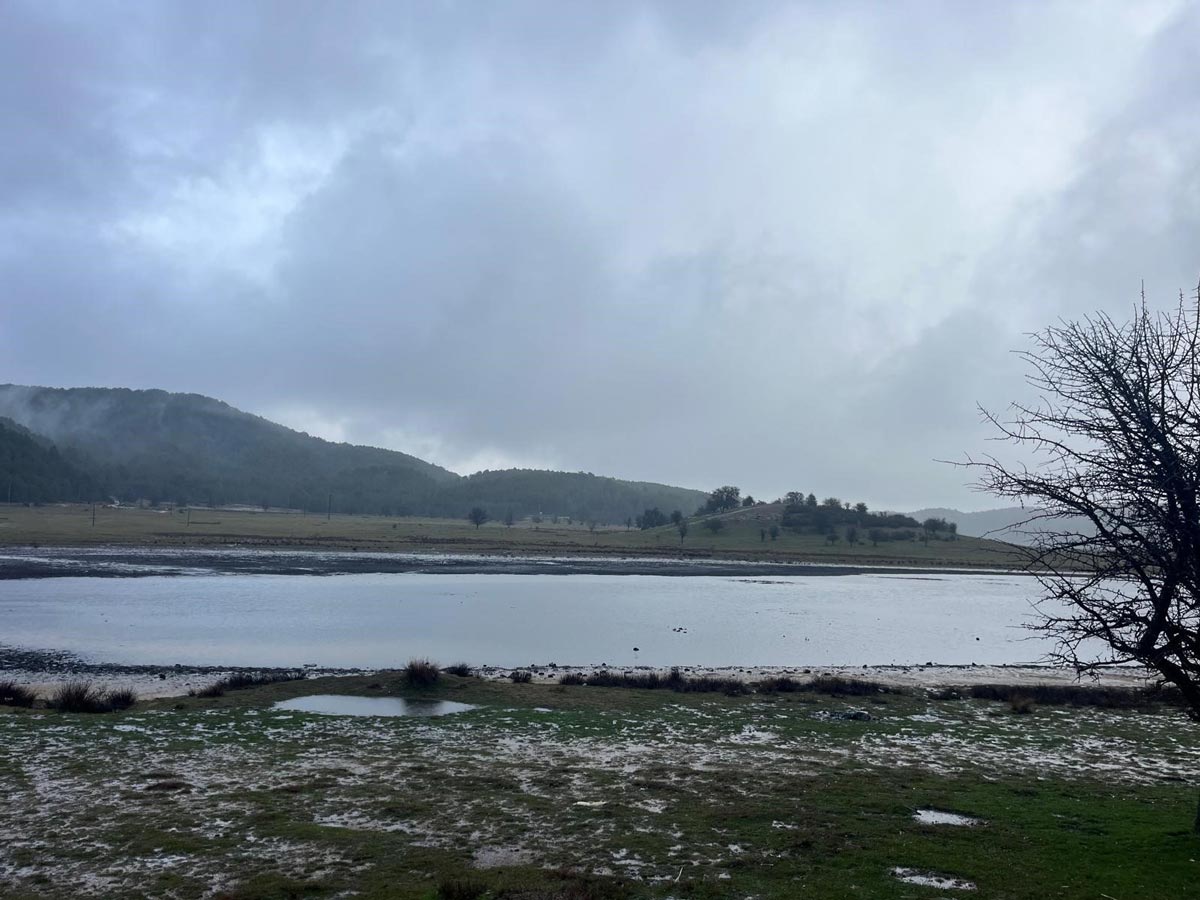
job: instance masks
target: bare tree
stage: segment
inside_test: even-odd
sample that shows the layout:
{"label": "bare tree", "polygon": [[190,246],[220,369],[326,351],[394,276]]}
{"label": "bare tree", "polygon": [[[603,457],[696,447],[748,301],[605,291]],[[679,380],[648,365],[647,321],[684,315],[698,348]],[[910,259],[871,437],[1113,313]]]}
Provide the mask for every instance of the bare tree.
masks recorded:
{"label": "bare tree", "polygon": [[1200,717],[1200,287],[1194,304],[1181,299],[1170,313],[1150,313],[1143,298],[1130,322],[1121,324],[1102,314],[1076,322],[1064,322],[1033,336],[1034,348],[1021,355],[1033,370],[1027,379],[1042,397],[1036,405],[1013,405],[1011,422],[983,412],[1006,440],[1034,457],[1025,465],[1006,464],[991,456],[966,462],[982,472],[977,486],[993,494],[1018,501],[1031,512],[1023,527],[1031,542],[1027,562],[1043,587],[1040,626],[1056,639],[1055,656],[1082,674],[1132,662],[1146,666],[1179,689],[1193,718]]}

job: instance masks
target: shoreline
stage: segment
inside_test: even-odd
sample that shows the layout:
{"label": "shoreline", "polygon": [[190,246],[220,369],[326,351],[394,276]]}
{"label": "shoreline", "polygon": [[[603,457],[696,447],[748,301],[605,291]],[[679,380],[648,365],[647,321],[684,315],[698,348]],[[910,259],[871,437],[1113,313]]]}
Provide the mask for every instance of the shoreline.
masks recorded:
{"label": "shoreline", "polygon": [[337,550],[225,546],[217,548],[104,545],[92,547],[27,545],[0,548],[0,581],[65,577],[114,578],[147,577],[177,577],[223,574],[301,575],[316,576],[371,574],[647,575],[673,577],[826,577],[872,574],[923,576],[956,575],[1029,575],[1018,569],[929,565],[820,563],[634,554],[614,555],[510,553],[487,554],[446,552]]}
{"label": "shoreline", "polygon": [[[827,677],[876,682],[892,687],[929,690],[987,684],[1009,687],[1080,684],[1105,687],[1146,688],[1157,680],[1150,671],[1131,667],[1081,677],[1071,668],[1041,664],[927,664],[904,664],[823,666],[786,665],[744,666],[679,665],[678,670],[689,678],[711,677],[739,679],[749,684],[784,676],[804,680]],[[236,673],[303,673],[306,679],[329,677],[358,677],[399,670],[376,668],[339,668],[310,665],[291,667],[167,665],[86,662],[67,652],[0,646],[0,681],[11,680],[32,687],[43,697],[65,681],[92,681],[108,687],[130,687],[144,700],[180,697]],[[549,663],[512,667],[485,665],[471,667],[475,675],[484,681],[507,681],[514,671],[528,671],[534,683],[555,684],[564,675],[590,675],[601,672],[666,675],[672,667],[644,665],[567,664]]]}

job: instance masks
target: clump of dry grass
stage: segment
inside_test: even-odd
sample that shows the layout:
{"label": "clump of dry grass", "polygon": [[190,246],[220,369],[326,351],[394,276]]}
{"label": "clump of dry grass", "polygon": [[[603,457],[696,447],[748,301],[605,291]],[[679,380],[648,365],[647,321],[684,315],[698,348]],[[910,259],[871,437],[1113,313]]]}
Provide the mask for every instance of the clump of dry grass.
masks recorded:
{"label": "clump of dry grass", "polygon": [[409,661],[403,671],[406,682],[413,687],[431,687],[437,683],[441,673],[437,664],[426,658],[414,658]]}
{"label": "clump of dry grass", "polygon": [[136,702],[137,696],[133,690],[126,688],[110,690],[98,687],[87,681],[78,681],[64,684],[58,687],[47,702],[50,707],[61,712],[84,713],[107,713],[129,708]]}

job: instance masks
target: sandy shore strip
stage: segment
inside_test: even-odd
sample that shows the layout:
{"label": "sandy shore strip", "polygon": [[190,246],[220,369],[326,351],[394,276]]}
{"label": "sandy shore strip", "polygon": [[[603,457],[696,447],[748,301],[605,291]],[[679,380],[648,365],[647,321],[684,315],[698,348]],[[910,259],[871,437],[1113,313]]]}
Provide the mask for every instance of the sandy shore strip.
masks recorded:
{"label": "sandy shore strip", "polygon": [[[914,689],[928,689],[985,684],[1012,686],[1077,684],[1126,688],[1145,688],[1157,683],[1151,672],[1129,666],[1081,678],[1070,668],[1045,665],[932,665],[707,667],[703,666],[678,666],[683,675],[692,679],[707,676],[741,679],[751,684],[761,680],[786,676],[801,680],[833,676]],[[373,674],[382,670],[325,668],[310,665],[293,669],[245,667],[124,665],[83,662],[69,654],[53,651],[39,651],[0,646],[0,681],[9,680],[30,686],[44,697],[64,682],[86,680],[109,688],[129,687],[144,699],[184,696],[236,673],[299,673],[308,678]],[[603,671],[632,674],[656,672],[666,676],[671,667],[642,666],[574,665],[553,662],[516,667],[478,666],[473,672],[487,680],[508,680],[514,671],[528,671],[533,681],[550,684],[569,674],[589,675]]]}

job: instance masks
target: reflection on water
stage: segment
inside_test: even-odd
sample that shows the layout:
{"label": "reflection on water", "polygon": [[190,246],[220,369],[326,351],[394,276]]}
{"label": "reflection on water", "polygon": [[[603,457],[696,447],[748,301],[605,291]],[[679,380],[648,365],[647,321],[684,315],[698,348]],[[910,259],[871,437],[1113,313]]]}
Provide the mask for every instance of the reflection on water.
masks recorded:
{"label": "reflection on water", "polygon": [[310,695],[279,702],[274,705],[274,709],[333,715],[357,716],[410,717],[427,717],[447,715],[475,709],[474,705],[442,700],[412,700],[390,697],[368,697],[344,695]]}

